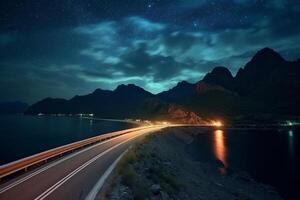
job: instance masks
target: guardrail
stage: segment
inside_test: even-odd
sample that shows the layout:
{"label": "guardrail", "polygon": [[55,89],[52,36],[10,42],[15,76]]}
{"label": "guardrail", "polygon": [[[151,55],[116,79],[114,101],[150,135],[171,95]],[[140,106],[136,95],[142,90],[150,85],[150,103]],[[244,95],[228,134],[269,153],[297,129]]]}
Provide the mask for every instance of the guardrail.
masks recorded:
{"label": "guardrail", "polygon": [[27,170],[27,168],[46,161],[51,158],[57,157],[58,156],[64,154],[91,144],[99,142],[116,137],[122,135],[135,131],[147,128],[148,126],[146,127],[141,127],[128,129],[105,134],[97,136],[76,142],[48,150],[25,158],[15,161],[0,166],[0,180],[6,177],[22,170]]}

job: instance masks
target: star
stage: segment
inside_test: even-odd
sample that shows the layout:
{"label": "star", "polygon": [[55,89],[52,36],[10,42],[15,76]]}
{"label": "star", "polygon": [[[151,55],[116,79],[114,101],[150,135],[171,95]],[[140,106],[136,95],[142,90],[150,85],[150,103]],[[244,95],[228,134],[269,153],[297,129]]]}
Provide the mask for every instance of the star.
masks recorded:
{"label": "star", "polygon": [[148,8],[151,8],[153,6],[150,4],[148,4]]}

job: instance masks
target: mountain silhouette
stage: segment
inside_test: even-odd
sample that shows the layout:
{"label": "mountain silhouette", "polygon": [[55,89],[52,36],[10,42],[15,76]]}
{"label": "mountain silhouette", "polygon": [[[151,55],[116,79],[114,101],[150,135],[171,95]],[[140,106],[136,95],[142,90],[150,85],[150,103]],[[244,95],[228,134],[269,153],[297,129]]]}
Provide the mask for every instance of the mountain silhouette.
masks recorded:
{"label": "mountain silhouette", "polygon": [[299,93],[300,89],[300,64],[296,61],[291,62],[284,59],[276,52],[273,49],[265,48],[256,53],[256,55],[247,63],[243,69],[240,69],[235,78],[237,92],[242,96],[247,97],[253,101],[262,103],[265,111],[283,114],[296,114],[300,112],[298,104],[300,97]]}
{"label": "mountain silhouette", "polygon": [[274,116],[279,114],[290,115],[300,115],[300,109],[298,105],[300,98],[299,92],[300,90],[300,61],[287,61],[276,52],[268,47],[258,51],[248,63],[244,67],[240,69],[234,78],[230,71],[225,67],[220,66],[215,68],[204,76],[204,78],[196,83],[189,83],[185,81],[180,82],[174,87],[168,90],[155,95],[133,84],[125,85],[119,85],[114,91],[97,89],[91,94],[80,96],[76,96],[69,100],[47,98],[34,104],[27,109],[26,114],[34,114],[43,113],[47,114],[64,113],[76,114],[77,113],[94,113],[98,116],[112,118],[130,118],[134,117],[147,118],[165,118],[180,119],[182,121],[197,122],[201,121],[201,117],[207,117],[214,118],[219,116],[228,117],[232,117],[248,115],[258,116],[268,114]]}
{"label": "mountain silhouette", "polygon": [[281,55],[269,48],[264,48],[256,53],[252,59],[246,64],[244,68],[240,68],[235,78],[226,67],[215,67],[212,71],[205,75],[203,79],[195,84],[190,84],[186,83],[187,87],[179,87],[178,85],[167,91],[158,94],[159,97],[168,102],[177,103],[203,116],[218,116],[260,114],[279,114],[296,115],[300,113],[300,110],[297,105],[300,100],[300,96],[298,93],[300,90],[300,64],[299,60],[293,62],[287,61],[280,56]]}
{"label": "mountain silhouette", "polygon": [[0,114],[11,114],[22,113],[27,109],[29,105],[28,104],[23,102],[17,101],[11,102],[7,101],[5,102],[0,102]]}
{"label": "mountain silhouette", "polygon": [[[264,48],[256,53],[254,57],[246,64],[244,68],[240,68],[235,78],[236,82],[236,85],[238,85],[238,91],[242,94],[246,94],[244,95],[250,94],[255,91],[261,86],[267,84],[265,83],[276,80],[269,80],[276,77],[273,77],[274,73],[278,73],[279,71],[286,70],[289,66],[290,62],[285,61],[278,53],[273,50],[269,48]],[[285,73],[281,75],[282,77]]]}
{"label": "mountain silhouette", "polygon": [[205,82],[212,85],[218,85],[230,90],[234,90],[235,89],[234,82],[234,78],[229,70],[225,67],[215,67],[210,73],[206,74],[203,80]]}
{"label": "mountain silhouette", "polygon": [[42,100],[34,104],[28,108],[25,114],[37,114],[41,113],[46,114],[69,114],[92,113],[99,117],[106,118],[133,118],[152,119],[159,120],[168,119],[168,121],[173,121],[185,123],[200,123],[204,121],[193,112],[190,112],[179,106],[166,103],[151,93],[133,84],[127,85],[119,85],[114,91],[97,89],[92,93],[87,95],[73,97],[69,100],[48,98]]}
{"label": "mountain silhouette", "polygon": [[156,95],[159,97],[159,98],[167,102],[181,104],[185,102],[188,97],[192,96],[195,92],[195,84],[188,83],[187,81],[181,81],[174,87],[167,91],[162,92]]}
{"label": "mountain silhouette", "polygon": [[47,98],[31,106],[26,112],[28,114],[45,113],[43,114],[64,113],[72,114],[81,113],[101,113],[105,117],[130,117],[138,112],[140,107],[145,103],[146,99],[151,98],[155,98],[154,95],[137,86],[132,84],[128,85],[120,85],[113,91],[98,89],[91,93],[86,95],[78,96],[78,95],[74,97],[69,100],[63,99],[57,99]]}

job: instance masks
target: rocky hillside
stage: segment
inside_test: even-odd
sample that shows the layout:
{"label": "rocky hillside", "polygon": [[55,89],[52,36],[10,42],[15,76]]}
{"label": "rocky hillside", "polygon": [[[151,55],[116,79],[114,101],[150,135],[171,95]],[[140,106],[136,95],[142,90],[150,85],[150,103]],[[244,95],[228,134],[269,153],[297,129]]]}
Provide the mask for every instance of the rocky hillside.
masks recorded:
{"label": "rocky hillside", "polygon": [[15,102],[0,102],[0,114],[11,114],[22,113],[28,108],[28,104],[23,102],[17,101]]}
{"label": "rocky hillside", "polygon": [[176,103],[196,112],[197,114],[205,116],[231,116],[251,114],[253,115],[260,114],[273,114],[300,115],[300,109],[297,105],[300,100],[300,95],[298,94],[300,90],[300,60],[291,62],[284,59],[276,52],[269,48],[264,48],[256,53],[252,59],[244,67],[240,69],[234,78],[226,67],[216,67],[200,81],[194,84],[187,83],[179,84],[173,88],[157,95],[166,102]]}
{"label": "rocky hillside", "polygon": [[127,85],[120,85],[113,91],[98,89],[92,93],[87,95],[74,97],[69,100],[63,99],[59,99],[47,98],[40,101],[28,108],[25,114],[33,114],[33,115],[41,113],[46,114],[57,114],[61,113],[66,114],[92,113],[99,117],[106,118],[136,118],[147,119],[164,120],[181,123],[203,123],[204,121],[194,113],[186,110],[182,107],[164,102],[154,95],[135,85],[131,84]]}
{"label": "rocky hillside", "polygon": [[300,115],[300,108],[297,103],[300,102],[300,60],[292,62],[284,60],[276,51],[268,48],[264,48],[256,53],[252,59],[244,67],[240,69],[235,77],[231,73],[226,67],[216,67],[212,71],[205,75],[203,79],[194,84],[184,81],[180,82],[173,88],[155,95],[139,87],[132,84],[119,86],[113,91],[98,89],[90,94],[82,96],[76,96],[69,100],[48,98],[40,101],[30,107],[25,114],[35,114],[42,113],[46,114],[65,113],[93,113],[101,117],[112,118],[137,118],[179,120],[180,122],[195,123],[204,121],[198,116],[210,118],[240,116],[249,115],[256,116],[268,114],[273,116],[278,115]]}

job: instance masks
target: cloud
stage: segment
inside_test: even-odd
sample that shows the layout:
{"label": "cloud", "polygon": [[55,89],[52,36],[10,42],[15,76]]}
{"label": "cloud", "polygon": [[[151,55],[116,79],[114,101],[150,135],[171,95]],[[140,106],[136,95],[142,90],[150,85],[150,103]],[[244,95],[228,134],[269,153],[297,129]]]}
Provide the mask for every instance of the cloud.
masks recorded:
{"label": "cloud", "polygon": [[155,32],[164,30],[166,27],[166,25],[159,23],[157,23],[150,21],[138,16],[134,16],[126,18],[126,20],[129,24],[131,26],[135,27],[140,30],[146,32]]}
{"label": "cloud", "polygon": [[[149,10],[141,14],[133,13],[122,13],[122,17],[97,19],[102,14],[94,13],[95,20],[91,23],[83,23],[70,26],[62,26],[36,30],[31,29],[20,32],[0,31],[0,71],[1,75],[0,88],[3,92],[2,98],[14,100],[27,97],[26,101],[35,101],[46,96],[71,97],[76,94],[85,94],[97,88],[113,89],[120,83],[134,83],[156,93],[176,85],[178,81],[185,80],[192,82],[196,82],[215,66],[222,65],[229,67],[231,71],[235,72],[247,62],[257,50],[266,46],[273,48],[292,60],[300,56],[300,27],[297,20],[300,11],[298,3],[291,1],[284,3],[280,0],[262,2],[246,0],[236,0],[232,1],[224,0],[215,2],[204,0],[175,1],[166,0],[161,2],[160,13],[156,15],[157,10]],[[154,4],[151,9],[159,6]],[[127,4],[122,1],[122,6]],[[195,21],[197,26],[192,25]]]}

